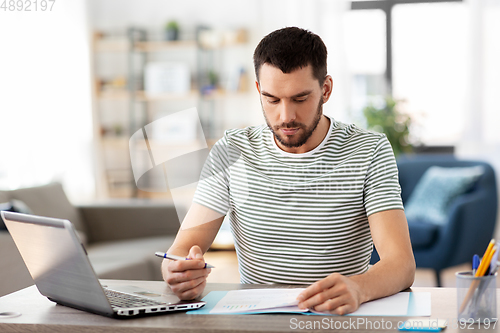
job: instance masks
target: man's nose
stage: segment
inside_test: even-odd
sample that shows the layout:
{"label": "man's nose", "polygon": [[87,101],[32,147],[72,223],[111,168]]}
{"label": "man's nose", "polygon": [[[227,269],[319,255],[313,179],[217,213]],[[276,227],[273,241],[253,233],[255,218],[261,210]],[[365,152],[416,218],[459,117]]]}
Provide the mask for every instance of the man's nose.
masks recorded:
{"label": "man's nose", "polygon": [[295,106],[291,103],[287,101],[284,100],[282,103],[280,113],[280,119],[282,123],[289,123],[295,120],[296,116],[296,111]]}

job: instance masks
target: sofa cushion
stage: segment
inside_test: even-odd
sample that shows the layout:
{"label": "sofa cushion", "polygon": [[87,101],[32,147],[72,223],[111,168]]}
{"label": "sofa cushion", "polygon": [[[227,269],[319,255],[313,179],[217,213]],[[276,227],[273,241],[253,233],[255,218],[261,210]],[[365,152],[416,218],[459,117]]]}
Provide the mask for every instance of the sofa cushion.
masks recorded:
{"label": "sofa cushion", "polygon": [[63,189],[62,184],[58,183],[51,183],[46,185],[36,187],[26,188],[10,191],[10,199],[16,199],[24,202],[30,209],[36,215],[66,219],[72,222],[76,229],[86,234],[86,227],[80,214],[79,210],[70,203]]}
{"label": "sofa cushion", "polygon": [[170,247],[174,240],[175,236],[164,236],[160,237],[152,237],[118,241],[96,243],[88,246],[87,251],[90,261],[96,273],[99,278],[116,279],[151,280],[162,280],[160,265],[161,265],[161,258],[155,257],[155,252],[160,251],[165,251]]}
{"label": "sofa cushion", "polygon": [[1,203],[6,202],[10,201],[9,200],[9,196],[8,193],[10,192],[4,191],[0,191],[0,201]]}
{"label": "sofa cushion", "polygon": [[416,185],[414,190],[411,194],[405,207],[405,213],[407,218],[411,220],[419,220],[439,225],[443,225],[447,223],[447,216],[449,205],[455,198],[469,190],[484,172],[483,166],[446,168],[435,166],[431,166],[423,175]]}
{"label": "sofa cushion", "polygon": [[427,248],[434,244],[438,235],[439,229],[440,228],[437,224],[428,223],[424,221],[412,220],[408,220],[408,224],[411,242],[413,249],[420,249]]}
{"label": "sofa cushion", "polygon": [[167,202],[149,201],[130,199],[118,201],[111,201],[91,204],[78,207],[84,218],[88,231],[87,235],[90,243],[94,243],[151,237],[176,235],[180,225],[178,221],[176,207],[172,204]]}

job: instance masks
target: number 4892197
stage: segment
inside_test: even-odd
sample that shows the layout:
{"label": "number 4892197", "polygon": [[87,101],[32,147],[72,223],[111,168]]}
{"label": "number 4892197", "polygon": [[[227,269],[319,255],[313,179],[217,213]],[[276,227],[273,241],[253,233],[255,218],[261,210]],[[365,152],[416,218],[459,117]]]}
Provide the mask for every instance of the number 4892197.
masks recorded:
{"label": "number 4892197", "polygon": [[55,3],[55,0],[3,0],[0,6],[0,10],[7,11],[52,11],[53,7]]}

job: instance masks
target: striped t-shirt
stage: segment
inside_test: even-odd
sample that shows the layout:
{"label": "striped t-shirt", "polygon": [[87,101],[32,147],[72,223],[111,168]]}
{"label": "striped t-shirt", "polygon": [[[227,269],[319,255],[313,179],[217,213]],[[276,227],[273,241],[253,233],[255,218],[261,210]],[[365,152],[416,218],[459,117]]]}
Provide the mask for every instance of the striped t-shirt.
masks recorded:
{"label": "striped t-shirt", "polygon": [[372,241],[367,216],[377,212],[392,209],[403,209],[398,180],[398,173],[392,148],[385,135],[360,129],[354,125],[347,125],[330,118],[330,126],[327,136],[314,150],[301,154],[286,153],[276,145],[271,130],[265,125],[230,130],[214,145],[204,166],[194,199],[195,202],[225,215],[229,214],[230,225],[234,238],[242,283],[267,283],[310,284],[335,272],[349,276],[366,272],[372,251]]}

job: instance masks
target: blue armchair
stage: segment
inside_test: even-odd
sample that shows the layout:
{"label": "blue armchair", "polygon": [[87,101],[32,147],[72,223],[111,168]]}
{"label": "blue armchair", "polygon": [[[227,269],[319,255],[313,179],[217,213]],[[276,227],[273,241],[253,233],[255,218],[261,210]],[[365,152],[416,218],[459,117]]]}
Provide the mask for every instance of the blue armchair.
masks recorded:
{"label": "blue armchair", "polygon": [[[458,160],[452,155],[406,155],[397,159],[403,204],[405,204],[422,176],[430,166],[451,167],[468,167],[480,165],[484,167],[484,172],[469,191],[459,196],[451,202],[448,214],[448,221],[443,225],[439,225],[408,220],[409,231],[417,268],[430,268],[435,270],[437,285],[441,287],[440,270],[464,263],[471,262],[474,254],[482,255],[493,235],[497,216],[497,189],[494,169],[486,162],[466,160]],[[374,251],[371,262],[374,263],[379,260],[378,254]]]}

